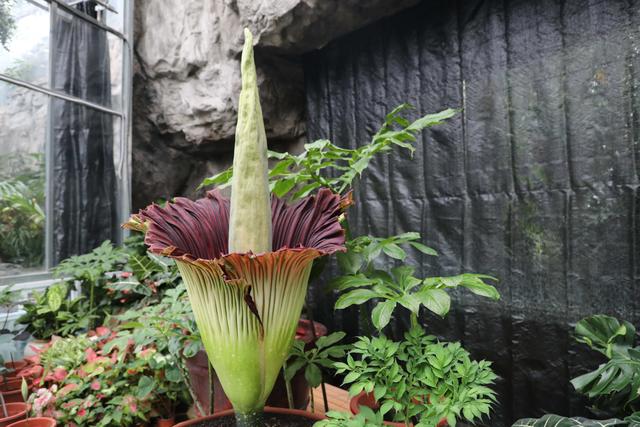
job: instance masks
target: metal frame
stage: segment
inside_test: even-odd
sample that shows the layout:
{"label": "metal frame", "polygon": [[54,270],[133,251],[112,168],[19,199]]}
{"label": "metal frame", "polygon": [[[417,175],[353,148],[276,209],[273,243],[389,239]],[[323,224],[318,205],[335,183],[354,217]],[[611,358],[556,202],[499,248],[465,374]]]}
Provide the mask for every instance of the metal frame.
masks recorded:
{"label": "metal frame", "polygon": [[[49,96],[49,101],[55,98],[82,105],[118,117],[120,121],[120,158],[117,166],[118,174],[117,187],[120,198],[120,222],[125,222],[128,217],[131,206],[131,136],[133,48],[132,40],[133,32],[134,0],[124,0],[123,5],[123,24],[124,34],[91,17],[80,12],[61,0],[42,0],[49,4],[50,23],[49,44],[49,76],[48,87],[44,87],[14,78],[0,72],[0,81],[23,87]],[[53,85],[53,44],[55,40],[55,18],[60,11],[66,12],[118,37],[122,44],[122,103],[119,111],[52,89]],[[53,186],[53,174],[52,161],[53,157],[52,136],[53,125],[50,114],[48,113],[45,146],[46,190],[45,213],[45,272],[35,273],[26,273],[21,275],[0,277],[0,286],[16,284],[15,289],[27,289],[46,287],[52,282],[49,270],[53,265],[53,201],[51,197]],[[26,0],[38,7],[43,5],[31,0]],[[116,12],[113,8],[107,7],[109,11]],[[124,237],[126,233],[122,232],[120,238]]]}

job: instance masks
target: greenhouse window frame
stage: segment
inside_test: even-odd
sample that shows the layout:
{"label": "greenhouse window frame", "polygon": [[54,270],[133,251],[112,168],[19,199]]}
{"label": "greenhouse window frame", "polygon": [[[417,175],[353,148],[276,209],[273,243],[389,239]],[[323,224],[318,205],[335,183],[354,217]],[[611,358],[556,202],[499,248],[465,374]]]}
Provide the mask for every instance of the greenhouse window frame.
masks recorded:
{"label": "greenhouse window frame", "polygon": [[[79,11],[60,0],[25,0],[37,7],[43,8],[42,2],[48,4],[49,21],[48,88],[12,77],[0,71],[0,82],[22,87],[46,95],[50,106],[53,99],[59,99],[91,108],[121,119],[120,134],[120,146],[122,154],[122,162],[117,165],[121,178],[118,182],[118,191],[119,223],[125,222],[128,218],[131,207],[131,176],[132,114],[133,38],[134,0],[123,0],[123,33],[92,17]],[[56,38],[54,21],[59,11],[70,13],[75,17],[117,37],[122,44],[122,97],[119,111],[57,90],[53,89],[53,44]],[[0,277],[0,287],[11,285],[15,291],[21,291],[45,288],[55,281],[51,274],[51,268],[55,266],[53,260],[54,248],[53,233],[54,229],[52,192],[53,176],[52,160],[53,156],[51,107],[47,113],[47,129],[45,143],[45,232],[43,271],[39,272],[4,276]],[[119,238],[124,239],[129,232],[121,228]]]}

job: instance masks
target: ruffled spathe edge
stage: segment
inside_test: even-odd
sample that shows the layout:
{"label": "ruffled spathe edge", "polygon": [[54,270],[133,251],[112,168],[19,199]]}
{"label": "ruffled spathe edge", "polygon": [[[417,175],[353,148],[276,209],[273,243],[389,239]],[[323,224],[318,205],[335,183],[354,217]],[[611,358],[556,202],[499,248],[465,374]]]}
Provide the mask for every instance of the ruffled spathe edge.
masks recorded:
{"label": "ruffled spathe edge", "polygon": [[352,202],[350,193],[343,197],[333,193],[327,189],[321,189],[317,194],[288,205],[282,199],[272,196],[273,251],[264,254],[242,253],[228,253],[229,209],[229,199],[222,196],[218,189],[207,192],[206,197],[193,201],[183,197],[178,197],[163,207],[153,204],[132,216],[126,227],[145,232],[145,242],[151,252],[196,264],[207,265],[214,263],[222,266],[228,263],[237,264],[237,256],[253,259],[285,251],[305,252],[304,258],[311,257],[311,259],[339,251],[344,251],[345,232],[340,223],[340,218],[344,211]]}

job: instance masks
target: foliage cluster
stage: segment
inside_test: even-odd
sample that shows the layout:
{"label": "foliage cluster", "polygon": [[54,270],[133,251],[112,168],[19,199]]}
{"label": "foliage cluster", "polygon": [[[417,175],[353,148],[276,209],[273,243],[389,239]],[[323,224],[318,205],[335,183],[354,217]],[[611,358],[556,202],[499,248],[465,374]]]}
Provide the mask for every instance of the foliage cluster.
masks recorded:
{"label": "foliage cluster", "polygon": [[[127,240],[123,247],[117,247],[107,240],[90,253],[65,259],[53,270],[54,276],[60,280],[43,292],[33,294],[33,301],[24,305],[25,314],[17,322],[26,325],[26,330],[37,338],[48,339],[53,335],[66,336],[91,329],[96,325],[101,324],[107,316],[116,315],[131,309],[141,308],[160,300],[167,289],[173,288],[180,282],[179,275],[173,261],[146,252],[138,235]],[[79,289],[78,296],[72,296],[75,289]]]}
{"label": "foliage cluster", "polygon": [[[7,156],[0,161],[2,168],[0,175],[0,262],[18,264],[26,268],[42,265],[44,253],[44,226],[45,220],[44,207],[45,197],[44,192],[45,186],[43,154],[31,154],[19,153]],[[19,168],[15,167],[16,162],[20,164]]]}

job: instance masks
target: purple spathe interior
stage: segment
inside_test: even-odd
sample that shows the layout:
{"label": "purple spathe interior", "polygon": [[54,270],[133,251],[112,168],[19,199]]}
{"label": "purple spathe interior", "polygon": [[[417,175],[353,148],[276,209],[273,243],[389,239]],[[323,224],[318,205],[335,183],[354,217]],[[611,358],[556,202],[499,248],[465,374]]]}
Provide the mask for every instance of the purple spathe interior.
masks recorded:
{"label": "purple spathe interior", "polygon": [[[229,200],[216,189],[207,193],[205,197],[194,201],[180,196],[164,207],[153,204],[140,212],[139,217],[150,225],[145,236],[145,242],[153,252],[174,257],[209,260],[220,258],[228,254],[229,208]],[[329,254],[344,249],[344,230],[340,224],[339,218],[343,211],[342,197],[326,189],[322,189],[317,194],[288,205],[282,199],[272,196],[272,218],[273,250],[306,248],[315,250],[323,254]]]}

